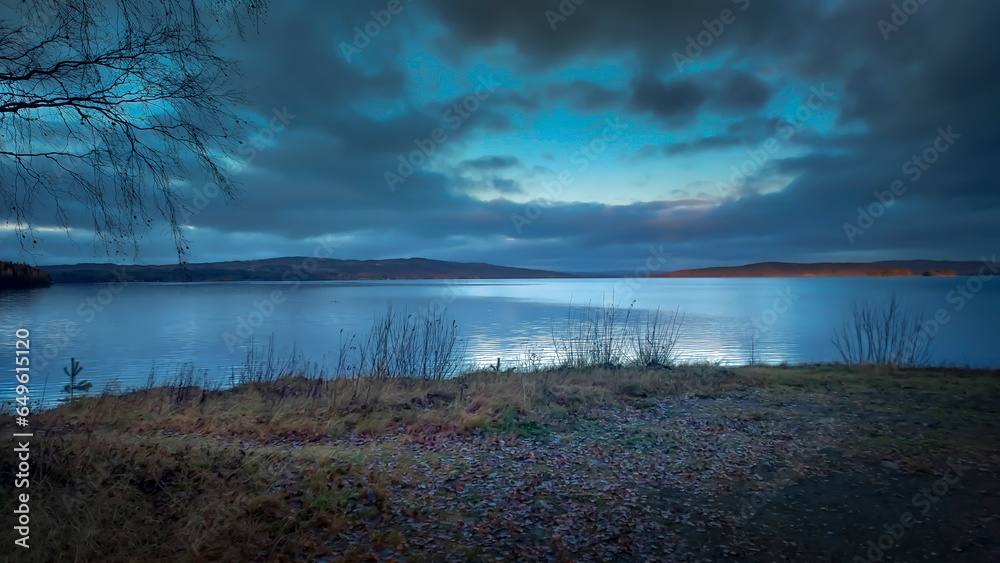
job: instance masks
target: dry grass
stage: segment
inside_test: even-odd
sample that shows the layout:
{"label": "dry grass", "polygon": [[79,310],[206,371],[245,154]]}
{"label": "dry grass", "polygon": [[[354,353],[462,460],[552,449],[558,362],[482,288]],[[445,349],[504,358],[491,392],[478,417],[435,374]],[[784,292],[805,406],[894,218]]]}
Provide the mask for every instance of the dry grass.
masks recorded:
{"label": "dry grass", "polygon": [[[641,406],[646,400],[752,392],[773,395],[820,392],[832,398],[842,393],[893,393],[901,389],[969,389],[971,384],[996,400],[997,374],[895,372],[827,366],[787,368],[753,367],[734,369],[689,366],[670,370],[604,369],[565,369],[526,373],[478,372],[447,380],[366,377],[328,381],[299,377],[243,385],[229,390],[204,390],[198,387],[154,388],[124,395],[88,398],[35,415],[35,422],[46,431],[35,442],[32,485],[32,549],[25,560],[232,561],[310,561],[335,554],[361,560],[365,553],[350,554],[353,545],[391,547],[403,539],[398,529],[378,524],[393,490],[404,489],[413,464],[403,444],[449,436],[484,433],[513,438],[534,431],[538,420],[571,419],[575,410],[600,404]],[[6,455],[0,466],[0,509],[11,513],[13,461]]]}
{"label": "dry grass", "polygon": [[[708,368],[675,371],[601,370],[567,370],[522,374],[480,372],[448,380],[369,377],[328,381],[293,376],[268,383],[250,383],[228,390],[204,390],[198,387],[156,388],[115,396],[90,397],[34,416],[43,436],[36,440],[32,486],[32,548],[26,560],[242,561],[259,560],[310,560],[331,552],[330,538],[348,531],[366,514],[377,518],[386,489],[406,471],[406,456],[395,452],[373,452],[370,445],[337,446],[335,438],[348,435],[361,439],[378,434],[402,434],[403,441],[473,432],[517,433],[519,425],[555,411],[566,413],[583,404],[635,400],[654,395],[716,392],[742,385],[735,373]],[[0,469],[4,488],[13,482],[13,466],[8,456]],[[0,503],[9,514],[13,500],[10,488],[0,489]],[[392,457],[390,468],[372,469],[380,455]],[[392,542],[391,532],[384,537],[366,537],[367,543]],[[256,447],[242,448],[243,441],[253,441]]]}
{"label": "dry grass", "polygon": [[171,387],[147,389],[119,396],[88,397],[66,406],[39,414],[36,420],[54,432],[110,430],[139,434],[158,432],[258,439],[295,435],[305,437],[338,437],[348,433],[372,434],[429,424],[457,429],[482,427],[510,408],[526,416],[546,415],[552,407],[570,409],[578,405],[686,393],[706,393],[723,391],[745,384],[744,378],[729,370],[705,366],[670,370],[606,369],[564,369],[525,373],[483,371],[443,380],[367,377],[327,380],[288,376],[271,382],[244,384],[228,390],[205,390],[199,387]]}
{"label": "dry grass", "polygon": [[232,443],[187,437],[140,436],[100,431],[86,434],[68,434],[46,438],[32,494],[32,549],[25,560],[236,561],[262,560],[262,553],[293,553],[311,559],[326,552],[323,539],[350,530],[358,516],[357,505],[363,504],[376,513],[391,475],[371,472],[351,454],[333,449],[272,455],[266,449],[247,451]]}

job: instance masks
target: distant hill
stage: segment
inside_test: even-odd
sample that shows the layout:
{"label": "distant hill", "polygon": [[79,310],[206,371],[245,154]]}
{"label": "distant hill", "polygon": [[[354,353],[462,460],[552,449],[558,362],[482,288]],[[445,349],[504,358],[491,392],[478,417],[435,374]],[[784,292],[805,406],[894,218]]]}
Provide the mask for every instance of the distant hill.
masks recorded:
{"label": "distant hill", "polygon": [[956,275],[960,276],[977,275],[984,262],[980,261],[942,261],[920,260],[913,260],[909,261],[887,261],[878,263],[893,267],[905,267],[913,270],[915,275]]}
{"label": "distant hill", "polygon": [[119,280],[119,275],[130,281],[145,282],[269,281],[296,280],[320,281],[343,280],[490,279],[559,278],[578,277],[571,274],[500,266],[482,263],[467,263],[440,261],[420,258],[379,260],[353,260],[315,259],[315,271],[308,272],[312,267],[311,259],[299,257],[260,260],[189,264],[182,268],[178,265],[143,265],[121,266],[110,264],[85,264],[50,266],[46,267],[55,283],[105,283]]}
{"label": "distant hill", "polygon": [[682,270],[657,275],[657,277],[688,278],[732,277],[842,277],[935,276],[976,275],[984,262],[931,261],[927,260],[912,260],[910,261],[889,261],[866,263],[795,263],[773,262],[759,263],[741,266]]}
{"label": "distant hill", "polygon": [[[555,278],[620,277],[617,272],[577,274],[499,266],[490,264],[453,262],[424,259],[353,260],[315,259],[315,272],[305,272],[308,258],[290,257],[260,260],[189,264],[182,268],[176,264],[119,266],[111,264],[87,264],[46,266],[46,270],[54,283],[104,283],[118,281],[122,275],[131,281],[144,282],[274,281],[299,279],[313,281],[350,280],[485,279],[532,279]],[[983,262],[912,260],[865,263],[797,263],[769,262],[740,266],[682,270],[654,275],[654,277],[688,278],[735,277],[863,277],[886,276],[935,276],[976,275]]]}
{"label": "distant hill", "polygon": [[43,287],[52,284],[52,279],[48,273],[40,269],[31,266],[25,263],[17,263],[5,261],[0,261],[0,290],[17,289],[24,289],[38,287]]}

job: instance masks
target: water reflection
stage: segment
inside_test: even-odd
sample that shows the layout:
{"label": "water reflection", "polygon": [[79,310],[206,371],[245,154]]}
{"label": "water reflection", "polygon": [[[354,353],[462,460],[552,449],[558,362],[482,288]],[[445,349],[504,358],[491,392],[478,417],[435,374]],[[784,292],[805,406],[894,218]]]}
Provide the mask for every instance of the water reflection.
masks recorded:
{"label": "water reflection", "polygon": [[[109,300],[100,286],[78,285],[0,294],[0,330],[4,336],[0,368],[13,369],[13,332],[19,328],[31,329],[36,382],[50,376],[52,390],[62,385],[62,368],[73,356],[82,362],[96,389],[115,377],[124,385],[144,383],[154,362],[163,369],[189,362],[217,377],[226,377],[245,356],[249,326],[252,337],[261,342],[273,334],[279,347],[297,346],[307,358],[329,365],[334,362],[339,331],[367,332],[376,313],[384,312],[388,304],[414,312],[431,307],[446,307],[449,315],[460,323],[470,361],[485,365],[500,359],[509,366],[532,351],[545,361],[554,358],[553,327],[565,323],[570,306],[605,303],[620,284],[615,280],[520,280],[516,281],[324,282],[295,285],[268,283],[166,284],[132,284]],[[752,340],[756,360],[771,363],[823,362],[838,359],[829,341],[832,326],[841,321],[855,298],[881,298],[894,289],[911,309],[931,312],[946,305],[945,297],[958,281],[952,278],[807,278],[803,279],[647,279],[628,297],[640,311],[679,309],[686,316],[678,350],[684,360],[743,364],[749,361]],[[1000,288],[987,284],[971,305],[951,315],[952,321],[934,338],[934,358],[937,363],[1000,367],[1000,349],[994,345],[994,321],[1000,308]],[[774,305],[781,291],[795,296],[781,308]],[[4,392],[10,390],[12,378],[4,379]],[[280,303],[274,302],[275,291],[283,295]]]}

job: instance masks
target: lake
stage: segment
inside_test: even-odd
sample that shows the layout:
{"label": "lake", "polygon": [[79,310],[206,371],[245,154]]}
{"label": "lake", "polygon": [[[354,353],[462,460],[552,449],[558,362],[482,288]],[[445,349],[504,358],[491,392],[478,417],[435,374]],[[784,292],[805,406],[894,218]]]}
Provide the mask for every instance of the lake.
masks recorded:
{"label": "lake", "polygon": [[[996,324],[1000,307],[1000,280],[973,285],[966,298],[951,292],[977,278],[917,278],[649,279],[627,282],[617,279],[309,282],[300,284],[261,282],[183,284],[69,285],[0,294],[1,369],[13,373],[15,329],[30,329],[35,393],[48,375],[47,400],[65,383],[62,368],[74,357],[85,367],[81,377],[95,383],[94,392],[113,380],[126,387],[145,383],[155,362],[155,373],[164,376],[187,362],[223,381],[244,359],[249,336],[261,344],[273,335],[277,349],[290,349],[292,345],[308,359],[329,367],[335,360],[340,332],[367,332],[376,313],[384,313],[388,305],[411,312],[446,307],[448,316],[458,322],[470,363],[513,365],[531,351],[545,358],[552,357],[552,328],[566,323],[569,308],[614,301],[641,310],[679,310],[685,317],[678,346],[684,360],[739,364],[748,363],[750,335],[756,333],[755,357],[766,363],[830,362],[840,358],[830,341],[832,327],[842,322],[856,298],[881,300],[894,291],[910,311],[944,319],[933,339],[933,360],[935,364],[1000,368]],[[4,396],[13,389],[13,377],[3,378]]]}

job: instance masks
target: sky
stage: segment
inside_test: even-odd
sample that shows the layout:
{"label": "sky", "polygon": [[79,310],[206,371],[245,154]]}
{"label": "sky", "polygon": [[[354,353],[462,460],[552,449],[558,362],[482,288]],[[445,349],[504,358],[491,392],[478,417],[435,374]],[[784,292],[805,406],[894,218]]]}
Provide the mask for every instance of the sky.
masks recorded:
{"label": "sky", "polygon": [[[996,179],[1000,42],[994,28],[1000,4],[980,1],[770,0],[654,1],[610,0],[381,0],[333,3],[294,1],[273,5],[259,33],[227,42],[224,53],[239,61],[251,104],[238,110],[254,124],[231,167],[241,193],[235,206],[188,179],[191,215],[186,222],[192,262],[312,255],[322,246],[338,258],[365,259],[418,257],[581,272],[631,271],[664,254],[663,270],[776,261],[860,261],[917,258],[975,260],[1000,252],[1000,201]],[[79,224],[68,233],[42,222],[28,260],[42,264],[112,261]],[[178,259],[166,230],[154,226],[131,261],[166,264]],[[11,249],[12,231],[0,229],[0,249]]]}

